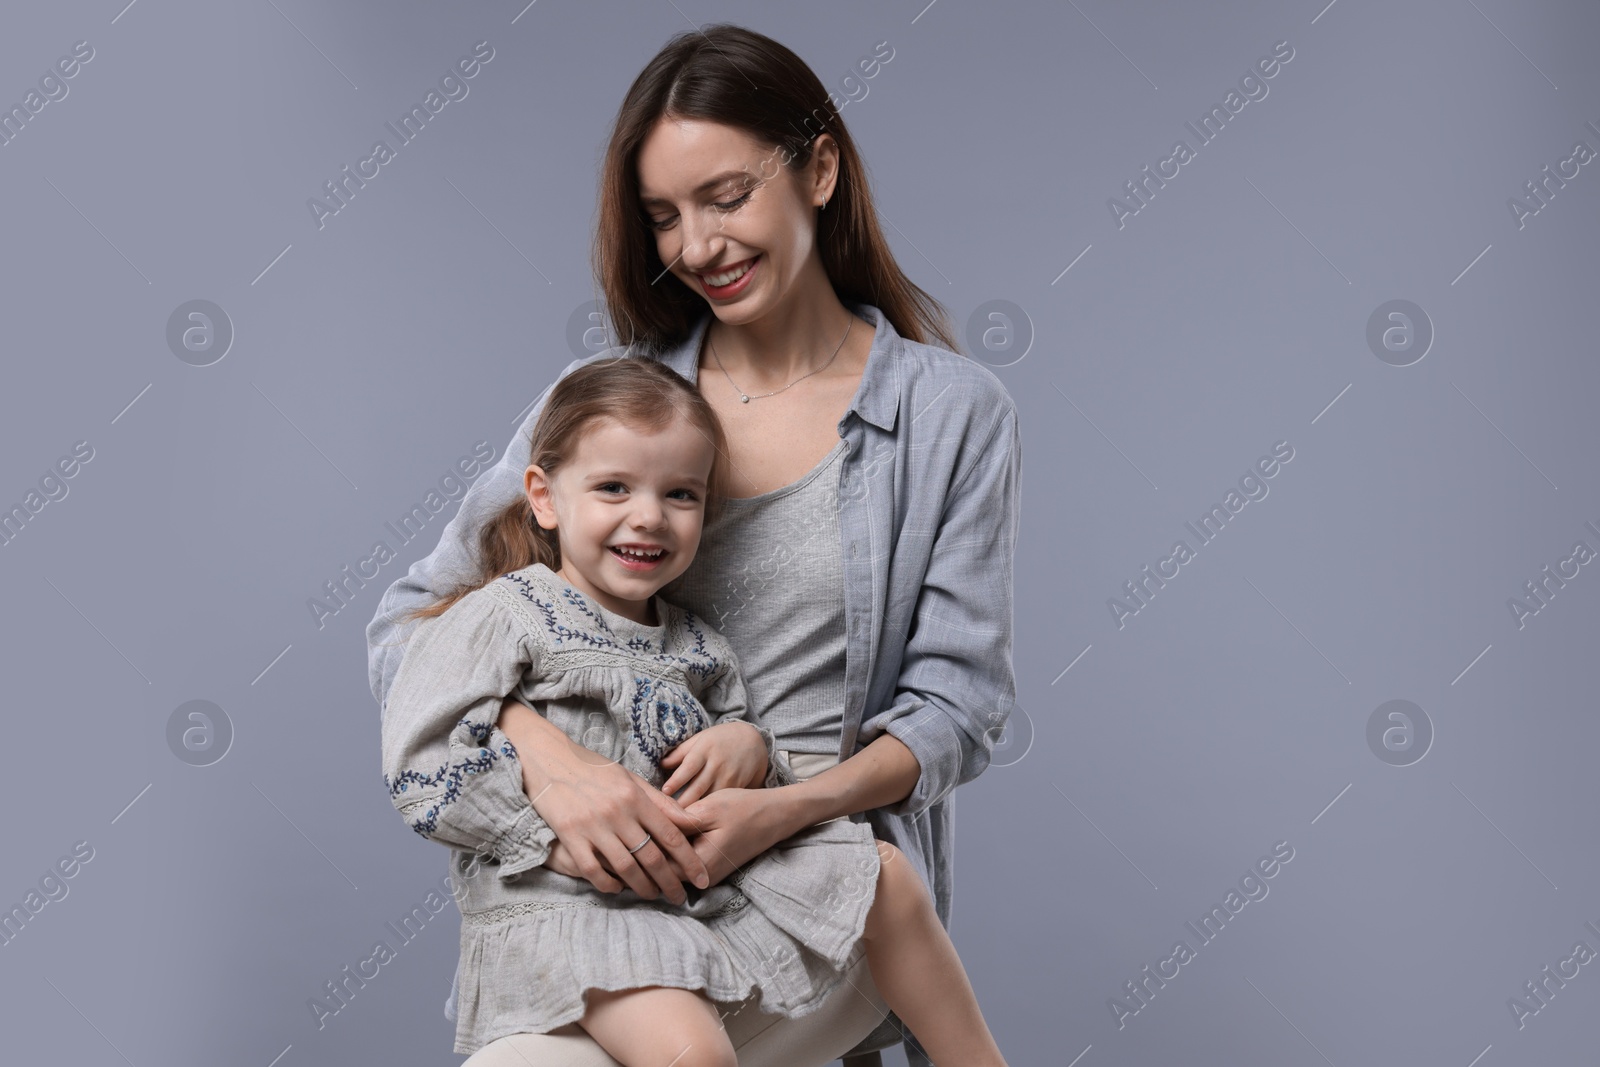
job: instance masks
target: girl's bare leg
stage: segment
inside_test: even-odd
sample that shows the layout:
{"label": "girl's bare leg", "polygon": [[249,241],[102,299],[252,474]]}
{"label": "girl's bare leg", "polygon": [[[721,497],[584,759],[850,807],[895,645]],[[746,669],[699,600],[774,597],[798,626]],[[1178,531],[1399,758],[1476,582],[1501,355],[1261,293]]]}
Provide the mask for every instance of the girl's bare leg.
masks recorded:
{"label": "girl's bare leg", "polygon": [[653,986],[616,991],[590,990],[586,993],[587,1011],[578,1024],[613,1058],[626,1067],[738,1067],[737,1057],[715,1004],[700,991],[671,987]]}
{"label": "girl's bare leg", "polygon": [[880,871],[876,894],[865,925],[866,953],[874,982],[895,1015],[907,1024],[936,1064],[978,1067],[1006,1067],[1003,1058],[983,1018],[970,982],[921,878],[901,852],[888,842],[879,841]]}

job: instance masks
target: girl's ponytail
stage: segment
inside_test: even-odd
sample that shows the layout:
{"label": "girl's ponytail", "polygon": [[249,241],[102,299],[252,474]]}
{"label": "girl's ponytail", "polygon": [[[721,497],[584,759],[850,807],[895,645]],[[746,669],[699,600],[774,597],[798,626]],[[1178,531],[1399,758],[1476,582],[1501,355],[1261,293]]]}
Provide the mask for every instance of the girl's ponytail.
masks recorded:
{"label": "girl's ponytail", "polygon": [[559,548],[554,544],[556,531],[547,531],[538,525],[528,500],[524,497],[504,508],[481,527],[478,536],[479,573],[473,583],[459,587],[433,603],[407,614],[403,620],[408,621],[441,615],[464,596],[499,576],[542,562],[553,571],[560,567]]}

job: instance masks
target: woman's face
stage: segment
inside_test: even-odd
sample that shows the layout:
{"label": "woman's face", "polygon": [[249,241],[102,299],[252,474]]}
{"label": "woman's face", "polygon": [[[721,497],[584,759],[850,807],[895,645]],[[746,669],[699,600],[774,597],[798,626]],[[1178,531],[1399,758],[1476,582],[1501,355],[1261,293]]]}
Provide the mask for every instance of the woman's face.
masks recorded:
{"label": "woman's face", "polygon": [[739,129],[713,122],[664,117],[642,143],[637,163],[642,212],[653,232],[661,262],[689,288],[707,300],[720,320],[734,325],[752,322],[784,303],[808,270],[825,279],[815,242],[817,207],[833,190],[838,149],[830,136],[819,135],[809,165],[797,172],[784,164],[784,150],[766,146]]}

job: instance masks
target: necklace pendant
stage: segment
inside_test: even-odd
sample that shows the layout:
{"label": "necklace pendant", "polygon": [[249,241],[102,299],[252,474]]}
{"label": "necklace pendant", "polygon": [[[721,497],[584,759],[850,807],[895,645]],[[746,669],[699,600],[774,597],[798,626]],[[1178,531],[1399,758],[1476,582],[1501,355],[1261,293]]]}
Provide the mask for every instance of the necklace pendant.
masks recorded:
{"label": "necklace pendant", "polygon": [[741,393],[741,402],[748,403],[750,399],[748,395]]}

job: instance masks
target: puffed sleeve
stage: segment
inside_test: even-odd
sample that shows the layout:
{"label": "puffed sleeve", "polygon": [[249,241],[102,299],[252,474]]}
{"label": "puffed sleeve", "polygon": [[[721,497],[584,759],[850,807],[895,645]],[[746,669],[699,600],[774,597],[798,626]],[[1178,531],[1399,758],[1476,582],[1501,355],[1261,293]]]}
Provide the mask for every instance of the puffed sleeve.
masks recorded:
{"label": "puffed sleeve", "polygon": [[797,779],[788,771],[777,757],[775,737],[771,730],[755,720],[747,685],[732,649],[723,641],[718,652],[721,668],[698,698],[712,720],[712,725],[719,725],[725,722],[743,722],[760,732],[768,754],[768,773],[764,783],[765,789],[796,783]]}
{"label": "puffed sleeve", "polygon": [[556,835],[527,799],[517,750],[496,724],[503,700],[538,662],[538,641],[492,583],[465,596],[442,615],[418,622],[382,710],[382,769],[392,803],[418,835],[448,846],[488,856],[498,863],[501,879],[544,864]]}
{"label": "puffed sleeve", "polygon": [[954,788],[976,778],[989,765],[991,752],[1016,703],[1012,658],[1013,624],[1013,559],[1020,514],[1021,443],[1015,405],[1004,396],[996,398],[1000,411],[971,463],[954,478],[921,586],[892,705],[863,724],[859,740],[865,745],[886,732],[908,746],[920,763],[920,777],[908,797],[881,809],[895,816],[915,816],[946,797]]}

